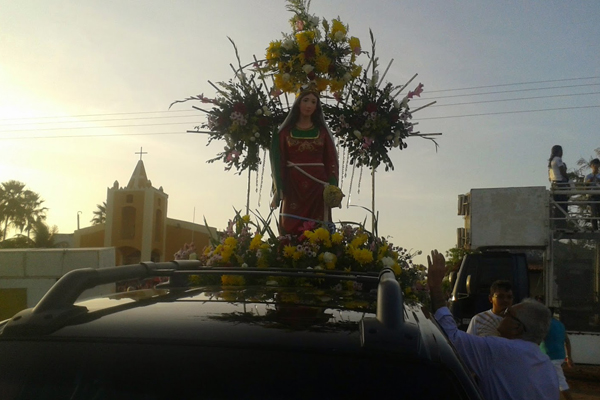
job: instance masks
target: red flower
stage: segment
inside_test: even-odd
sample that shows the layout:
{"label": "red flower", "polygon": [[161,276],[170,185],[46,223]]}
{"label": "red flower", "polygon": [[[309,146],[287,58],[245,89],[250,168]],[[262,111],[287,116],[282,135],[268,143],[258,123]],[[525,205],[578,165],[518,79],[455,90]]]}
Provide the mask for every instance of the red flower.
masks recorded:
{"label": "red flower", "polygon": [[398,121],[399,117],[398,113],[393,113],[391,114],[390,115],[390,120],[394,123]]}
{"label": "red flower", "polygon": [[377,105],[375,103],[371,102],[372,103],[367,104],[366,109],[366,111],[370,113],[378,111],[377,110]]}
{"label": "red flower", "polygon": [[314,44],[311,44],[307,46],[304,52],[306,60],[311,60],[315,58],[316,54],[316,52]]}
{"label": "red flower", "polygon": [[235,103],[233,107],[233,110],[242,114],[246,114],[247,113],[247,109],[245,104],[241,102],[237,102],[239,103]]}
{"label": "red flower", "polygon": [[314,80],[316,77],[316,75],[314,71],[312,71],[308,73],[307,76],[310,80]]}
{"label": "red flower", "polygon": [[258,122],[259,127],[265,127],[269,125],[269,119],[265,117],[260,117],[262,118],[259,118],[257,122]]}

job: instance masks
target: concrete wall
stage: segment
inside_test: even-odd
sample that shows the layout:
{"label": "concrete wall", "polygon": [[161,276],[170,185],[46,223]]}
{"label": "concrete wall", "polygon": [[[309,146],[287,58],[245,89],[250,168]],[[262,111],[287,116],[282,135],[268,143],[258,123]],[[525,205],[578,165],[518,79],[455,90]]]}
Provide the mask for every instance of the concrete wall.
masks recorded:
{"label": "concrete wall", "polygon": [[[23,308],[34,307],[53,284],[64,274],[75,269],[84,268],[103,268],[115,265],[115,248],[84,248],[70,249],[0,249],[0,291],[4,289],[26,289],[26,303]],[[79,297],[82,299],[115,292],[115,284],[110,284],[97,287],[86,291]],[[5,314],[10,310],[4,310]]]}

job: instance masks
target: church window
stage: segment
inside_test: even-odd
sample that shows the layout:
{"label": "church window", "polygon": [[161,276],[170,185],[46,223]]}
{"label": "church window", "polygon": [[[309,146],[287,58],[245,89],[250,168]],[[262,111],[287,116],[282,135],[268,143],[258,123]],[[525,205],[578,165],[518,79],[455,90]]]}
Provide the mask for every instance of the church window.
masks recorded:
{"label": "church window", "polygon": [[136,210],[134,207],[129,206],[122,208],[121,229],[121,239],[133,239],[135,235],[135,230]]}
{"label": "church window", "polygon": [[159,242],[162,238],[162,211],[160,210],[156,210],[155,217],[155,230],[154,234],[155,234],[154,240]]}

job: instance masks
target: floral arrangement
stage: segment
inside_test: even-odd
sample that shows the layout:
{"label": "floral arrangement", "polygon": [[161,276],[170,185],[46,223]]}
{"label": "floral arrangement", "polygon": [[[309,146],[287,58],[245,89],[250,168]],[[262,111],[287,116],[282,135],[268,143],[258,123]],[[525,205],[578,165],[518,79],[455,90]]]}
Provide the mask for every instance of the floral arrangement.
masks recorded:
{"label": "floral arrangement", "polygon": [[[421,265],[415,265],[412,259],[421,252],[412,252],[394,245],[382,237],[378,237],[365,230],[364,227],[345,224],[331,232],[325,228],[307,225],[307,229],[300,235],[275,236],[271,230],[253,222],[248,215],[243,216],[237,213],[234,219],[230,220],[227,229],[219,234],[197,257],[207,266],[219,267],[258,268],[267,268],[271,267],[322,270],[353,272],[378,272],[385,267],[390,267],[395,272],[407,298],[420,299],[419,293],[424,291],[425,267]],[[224,275],[214,282],[214,277],[196,277],[194,283],[200,284],[221,284],[227,286],[242,286],[260,282],[255,278],[248,278],[238,275]],[[290,278],[270,277],[263,284],[284,286],[293,283]],[[352,290],[357,289],[356,282],[345,281],[336,285],[338,289]],[[304,281],[295,284],[307,285]],[[250,283],[247,279],[255,279]]]}
{"label": "floral arrangement", "polygon": [[209,133],[208,145],[214,140],[225,140],[225,149],[214,158],[207,161],[211,163],[221,159],[226,165],[226,171],[234,168],[240,173],[245,170],[257,171],[261,161],[259,151],[269,148],[273,131],[282,123],[285,116],[281,102],[277,97],[271,96],[262,72],[255,69],[249,75],[244,72],[248,66],[242,66],[237,48],[234,42],[229,39],[234,48],[239,68],[234,69],[235,77],[227,82],[218,82],[216,86],[210,82],[217,92],[216,97],[212,98],[206,97],[202,94],[173,102],[169,108],[174,104],[193,100],[212,105],[210,110],[194,106],[192,107],[207,114],[207,121],[195,127],[195,131],[202,133],[201,129],[209,129],[203,133]]}
{"label": "floral arrangement", "polygon": [[275,86],[280,90],[287,93],[297,92],[304,85],[313,82],[319,91],[328,90],[333,93],[341,91],[349,82],[360,75],[361,67],[355,63],[356,58],[361,52],[360,40],[355,37],[348,37],[348,26],[343,24],[339,19],[333,19],[331,24],[325,19],[320,20],[317,16],[308,14],[308,8],[310,1],[302,0],[288,0],[288,10],[293,12],[294,16],[290,20],[292,33],[284,35],[282,40],[272,41],[266,51],[266,67],[262,67],[264,72],[273,74]]}
{"label": "floral arrangement", "polygon": [[221,159],[226,165],[226,170],[234,168],[240,173],[247,169],[257,171],[260,164],[259,150],[268,148],[270,144],[273,130],[282,122],[284,117],[281,105],[263,91],[263,85],[254,85],[255,75],[248,78],[241,74],[241,79],[236,81],[220,82],[217,96],[213,99],[206,97],[202,94],[185,100],[197,100],[205,104],[212,104],[214,108],[207,110],[197,107],[193,107],[207,114],[207,121],[194,129],[208,129],[209,138],[208,145],[214,140],[225,140],[225,149],[207,162],[211,163]]}

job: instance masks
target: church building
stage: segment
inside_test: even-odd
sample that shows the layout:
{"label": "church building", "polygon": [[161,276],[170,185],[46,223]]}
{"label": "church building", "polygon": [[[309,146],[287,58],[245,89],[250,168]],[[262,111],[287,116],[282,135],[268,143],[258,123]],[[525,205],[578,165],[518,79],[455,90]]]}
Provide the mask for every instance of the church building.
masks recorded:
{"label": "church building", "polygon": [[161,187],[155,189],[147,176],[143,162],[140,157],[127,186],[120,187],[118,181],[107,189],[106,212],[106,222],[74,231],[74,247],[115,247],[115,265],[124,265],[147,261],[159,262],[173,260],[175,253],[186,243],[194,242],[199,252],[209,243],[210,233],[216,238],[216,229],[189,222],[168,218],[168,196]]}

